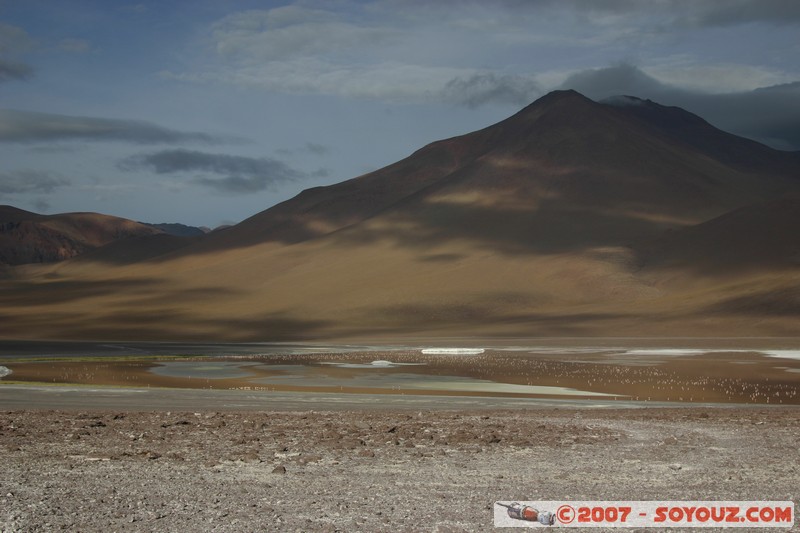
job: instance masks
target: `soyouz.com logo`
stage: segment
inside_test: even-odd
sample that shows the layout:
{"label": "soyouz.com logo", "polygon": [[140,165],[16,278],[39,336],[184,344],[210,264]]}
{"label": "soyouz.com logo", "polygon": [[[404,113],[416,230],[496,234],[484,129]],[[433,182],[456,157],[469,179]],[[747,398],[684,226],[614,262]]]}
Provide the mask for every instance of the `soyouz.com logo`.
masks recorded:
{"label": "soyouz.com logo", "polygon": [[501,527],[651,527],[666,528],[675,527],[776,528],[791,528],[794,524],[794,503],[790,501],[555,501],[501,501],[494,504],[494,527]]}

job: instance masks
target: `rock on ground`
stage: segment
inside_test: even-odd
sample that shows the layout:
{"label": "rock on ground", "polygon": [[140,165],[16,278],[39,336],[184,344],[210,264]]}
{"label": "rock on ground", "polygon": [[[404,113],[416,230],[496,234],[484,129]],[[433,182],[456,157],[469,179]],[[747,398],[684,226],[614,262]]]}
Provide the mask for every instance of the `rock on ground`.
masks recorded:
{"label": "rock on ground", "polygon": [[800,502],[800,408],[678,409],[481,411],[472,413],[338,412],[189,413],[0,411],[0,455],[4,459],[0,482],[0,530],[5,532],[68,531],[192,531],[455,532],[492,530],[493,502],[500,500],[789,500]]}

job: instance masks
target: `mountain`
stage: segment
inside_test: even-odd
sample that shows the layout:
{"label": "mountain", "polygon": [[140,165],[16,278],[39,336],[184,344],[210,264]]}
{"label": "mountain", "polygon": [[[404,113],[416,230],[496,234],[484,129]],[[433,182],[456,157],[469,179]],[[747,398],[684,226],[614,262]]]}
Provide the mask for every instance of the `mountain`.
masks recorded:
{"label": "mountain", "polygon": [[372,173],[331,186],[306,190],[296,197],[252,217],[206,246],[247,245],[267,241],[295,243],[312,239],[386,215],[406,217],[425,234],[467,234],[473,237],[485,232],[492,242],[501,230],[501,241],[525,248],[562,248],[583,242],[623,243],[638,235],[660,231],[679,223],[699,222],[758,200],[765,200],[797,187],[798,154],[785,153],[720,131],[698,117],[682,110],[628,97],[624,106],[618,103],[598,104],[572,91],[559,91],[549,94],[508,119],[480,131],[430,144],[401,161]]}
{"label": "mountain", "polygon": [[191,226],[178,223],[150,223],[140,222],[140,223],[157,229],[169,235],[180,237],[187,237],[203,235],[211,231],[209,228]]}
{"label": "mountain", "polygon": [[21,334],[51,337],[252,340],[419,336],[722,336],[795,334],[800,307],[800,278],[796,258],[796,198],[800,193],[800,157],[722,132],[690,112],[627,96],[596,103],[571,90],[548,94],[507,119],[476,132],[432,143],[393,165],[338,184],[310,189],[237,225],[181,242],[138,239],[135,254],[123,241],[58,265],[24,269],[0,284],[0,315]]}
{"label": "mountain", "polygon": [[651,270],[675,267],[705,271],[709,275],[718,276],[738,271],[762,269],[770,271],[786,268],[800,269],[800,196],[788,196],[740,208],[700,224],[667,232],[657,239],[643,244],[639,250],[644,267]]}
{"label": "mountain", "polygon": [[53,215],[41,215],[9,206],[0,206],[0,264],[15,265],[30,263],[45,263],[65,260],[116,241],[131,238],[162,233],[160,230],[126,219],[93,213],[72,213]]}

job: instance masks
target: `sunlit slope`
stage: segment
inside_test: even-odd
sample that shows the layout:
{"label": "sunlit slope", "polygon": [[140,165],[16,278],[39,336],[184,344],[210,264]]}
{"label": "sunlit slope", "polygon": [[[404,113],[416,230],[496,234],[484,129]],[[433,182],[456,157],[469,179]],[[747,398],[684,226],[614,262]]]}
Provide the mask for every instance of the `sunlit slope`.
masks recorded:
{"label": "sunlit slope", "polygon": [[4,302],[15,299],[14,313],[4,306],[4,331],[26,332],[35,336],[82,338],[176,338],[275,339],[411,335],[703,335],[790,335],[797,326],[797,271],[757,271],[730,277],[717,278],[670,269],[645,275],[635,269],[635,259],[622,250],[597,251],[595,255],[574,253],[528,257],[476,251],[470,243],[452,243],[420,253],[385,242],[345,250],[333,244],[309,243],[294,249],[236,249],[227,260],[199,266],[186,259],[174,263],[110,269],[98,264],[83,269],[80,275],[68,271],[29,278],[18,292],[3,290]]}
{"label": "sunlit slope", "polygon": [[799,157],[721,132],[688,112],[630,98],[602,105],[569,91],[549,94],[507,120],[474,133],[433,144],[384,169],[333,186],[311,189],[238,225],[177,246],[162,241],[159,250],[140,240],[136,253],[117,246],[53,266],[17,268],[2,286],[3,337],[275,340],[299,338],[498,335],[510,336],[561,335],[795,335],[799,316],[796,207],[791,195],[800,192]]}

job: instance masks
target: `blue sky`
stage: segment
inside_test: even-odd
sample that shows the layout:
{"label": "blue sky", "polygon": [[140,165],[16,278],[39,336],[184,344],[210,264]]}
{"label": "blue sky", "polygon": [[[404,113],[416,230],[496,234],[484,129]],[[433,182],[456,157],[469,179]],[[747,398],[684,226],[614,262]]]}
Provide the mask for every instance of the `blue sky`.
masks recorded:
{"label": "blue sky", "polygon": [[212,226],[241,220],[307,188],[341,181],[392,163],[433,140],[469,132],[500,120],[553,89],[574,88],[593,98],[630,94],[689,109],[720,127],[782,149],[800,150],[800,1],[779,0],[541,0],[429,1],[416,0],[259,2],[239,0],[143,1],[0,0],[0,203],[40,212],[97,211],[149,222],[175,222]]}

